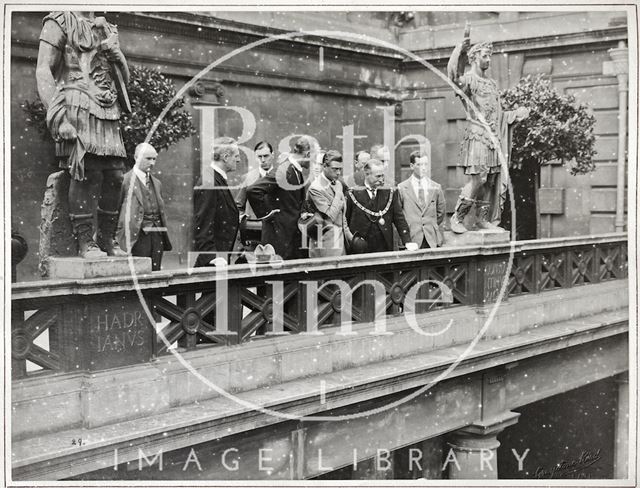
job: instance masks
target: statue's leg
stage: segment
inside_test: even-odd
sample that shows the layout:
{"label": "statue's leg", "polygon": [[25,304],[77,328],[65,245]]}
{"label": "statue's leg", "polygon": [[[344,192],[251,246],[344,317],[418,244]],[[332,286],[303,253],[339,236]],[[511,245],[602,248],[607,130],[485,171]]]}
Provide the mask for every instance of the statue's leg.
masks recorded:
{"label": "statue's leg", "polygon": [[89,259],[97,258],[106,256],[106,253],[102,252],[94,241],[93,210],[102,182],[102,175],[100,171],[85,171],[85,179],[81,181],[71,178],[69,189],[69,214],[74,235],[78,241],[79,255],[84,258]]}
{"label": "statue's leg", "polygon": [[490,216],[492,212],[495,199],[496,184],[498,173],[492,173],[487,175],[485,182],[482,189],[482,197],[477,200],[477,224],[478,228],[491,230],[499,227],[490,222]]}
{"label": "statue's leg", "polygon": [[125,256],[127,255],[120,247],[115,239],[115,235],[118,222],[119,213],[118,209],[123,178],[123,171],[120,169],[103,170],[103,177],[101,189],[101,193],[98,208],[98,223],[97,242],[98,246],[110,256]]}
{"label": "statue's leg", "polygon": [[109,169],[103,171],[103,177],[99,204],[99,208],[105,211],[119,211],[120,194],[123,180],[123,171],[120,169]]}
{"label": "statue's leg", "polygon": [[472,174],[470,180],[462,189],[452,217],[451,218],[451,230],[456,233],[460,234],[466,232],[467,230],[463,223],[463,220],[470,210],[478,197],[482,192],[483,185],[482,176],[479,174]]}
{"label": "statue's leg", "polygon": [[491,202],[490,205],[489,221],[498,227],[502,218],[503,207],[505,203],[504,200],[506,197],[506,186],[504,188],[503,175],[499,173],[494,174],[490,193],[487,199]]}

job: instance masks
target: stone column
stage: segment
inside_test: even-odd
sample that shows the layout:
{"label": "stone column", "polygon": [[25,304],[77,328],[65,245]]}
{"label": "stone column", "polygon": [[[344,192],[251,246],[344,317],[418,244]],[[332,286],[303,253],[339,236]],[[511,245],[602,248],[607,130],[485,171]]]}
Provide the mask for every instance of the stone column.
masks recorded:
{"label": "stone column", "polygon": [[620,41],[617,48],[613,48],[608,51],[612,61],[604,63],[603,70],[603,74],[608,75],[615,75],[618,80],[618,93],[619,97],[618,112],[618,145],[616,206],[615,228],[616,232],[623,232],[625,227],[624,202],[625,198],[626,154],[627,120],[628,75],[629,70],[628,57],[628,49],[623,41]]}
{"label": "stone column", "polygon": [[445,461],[449,479],[498,479],[497,462],[497,450],[500,444],[496,436],[507,427],[516,424],[520,414],[515,412],[508,412],[486,420],[481,420],[454,432],[450,437],[448,443],[449,448],[446,454]]}
{"label": "stone column", "polygon": [[618,403],[616,413],[615,435],[614,458],[614,479],[628,479],[629,437],[629,375],[627,371],[617,376],[615,380],[618,386]]}

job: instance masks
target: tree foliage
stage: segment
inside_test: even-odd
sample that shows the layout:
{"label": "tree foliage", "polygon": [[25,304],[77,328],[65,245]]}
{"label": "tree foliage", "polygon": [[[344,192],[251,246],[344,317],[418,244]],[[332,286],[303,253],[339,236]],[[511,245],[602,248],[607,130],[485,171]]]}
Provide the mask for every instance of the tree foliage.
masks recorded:
{"label": "tree foliage", "polygon": [[[121,120],[121,126],[127,154],[132,156],[136,145],[145,140],[154,122],[161,113],[171,102],[176,94],[176,88],[172,81],[163,76],[159,71],[143,67],[132,66],[130,82],[128,86],[128,91],[132,107],[132,112],[123,116]],[[158,150],[163,150],[183,139],[195,134],[195,129],[191,120],[191,115],[182,108],[185,102],[182,96],[174,102],[153,133],[149,142]]]}
{"label": "tree foliage", "polygon": [[506,110],[512,110],[518,107],[526,107],[530,109],[530,116],[515,126],[513,133],[511,164],[513,168],[522,169],[523,165],[531,164],[542,165],[554,160],[570,164],[572,174],[586,174],[596,169],[593,160],[595,139],[594,130],[595,118],[584,104],[577,104],[574,96],[561,94],[552,85],[550,79],[539,75],[522,78],[517,85],[501,92],[502,107]]}
{"label": "tree foliage", "polygon": [[[121,116],[120,123],[121,131],[128,157],[132,162],[135,147],[139,142],[144,142],[155,121],[176,95],[176,88],[172,81],[165,77],[157,70],[130,65],[130,80],[127,88],[133,112]],[[182,109],[184,105],[184,100],[181,96],[172,104],[170,109],[161,120],[149,141],[158,151],[166,149],[181,140],[196,134],[189,112]],[[45,141],[51,138],[46,125],[46,111],[41,101],[38,99],[34,101],[24,101],[22,107],[27,116],[27,124],[37,129]]]}

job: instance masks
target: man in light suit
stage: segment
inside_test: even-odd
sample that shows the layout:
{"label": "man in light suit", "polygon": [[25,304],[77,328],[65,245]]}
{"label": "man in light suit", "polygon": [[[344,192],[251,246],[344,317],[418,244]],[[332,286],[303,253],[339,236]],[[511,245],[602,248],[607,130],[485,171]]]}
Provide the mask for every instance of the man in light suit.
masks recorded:
{"label": "man in light suit", "polygon": [[212,153],[212,162],[203,173],[203,180],[199,180],[194,190],[193,200],[194,206],[194,251],[199,252],[195,265],[197,267],[215,265],[223,260],[228,264],[231,258],[230,254],[234,248],[239,227],[239,212],[227,183],[228,173],[235,170],[240,159],[239,154],[239,149],[235,140],[229,137],[220,137],[213,140]]}
{"label": "man in light suit", "polygon": [[293,151],[286,160],[264,177],[258,180],[247,188],[248,199],[258,218],[263,219],[262,230],[262,245],[271,244],[277,253],[283,260],[303,258],[307,257],[306,249],[302,244],[302,236],[297,224],[301,213],[302,205],[306,197],[307,185],[302,169],[309,171],[313,140],[309,137],[301,136],[294,145]]}
{"label": "man in light suit", "polygon": [[[166,221],[160,181],[150,173],[157,159],[157,153],[151,144],[141,143],[136,147],[134,155],[135,163],[134,168],[125,174],[121,192],[119,220],[116,234],[118,242],[122,247],[133,256],[148,257],[152,258],[152,270],[157,271],[161,269],[161,264],[164,250],[169,252],[172,248],[166,228]],[[129,228],[129,240],[127,240],[126,229]]]}
{"label": "man in light suit", "polygon": [[[343,185],[340,180],[343,168],[342,156],[338,151],[330,150],[323,156],[322,171],[318,177],[313,180],[309,187],[307,198],[311,201],[315,209],[319,212],[324,220],[317,239],[309,239],[309,257],[316,257],[340,256],[346,254],[345,247],[345,229],[346,225],[345,218],[346,203]],[[346,236],[350,241],[350,235]]]}
{"label": "man in light suit", "polygon": [[421,155],[420,151],[415,151],[410,154],[410,167],[412,171],[412,175],[397,186],[404,215],[409,226],[411,241],[415,243],[422,248],[435,248],[441,246],[444,240],[441,226],[444,220],[445,212],[445,203],[444,196],[441,186],[429,178],[430,163],[427,156]]}

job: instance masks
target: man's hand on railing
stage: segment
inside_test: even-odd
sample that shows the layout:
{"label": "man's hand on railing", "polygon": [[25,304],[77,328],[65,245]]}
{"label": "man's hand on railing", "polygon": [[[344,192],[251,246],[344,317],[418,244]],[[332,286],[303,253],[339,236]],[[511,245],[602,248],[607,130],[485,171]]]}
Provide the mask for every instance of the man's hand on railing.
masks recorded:
{"label": "man's hand on railing", "polygon": [[216,257],[209,262],[209,265],[219,267],[225,267],[227,266],[227,262],[224,258],[220,257]]}

